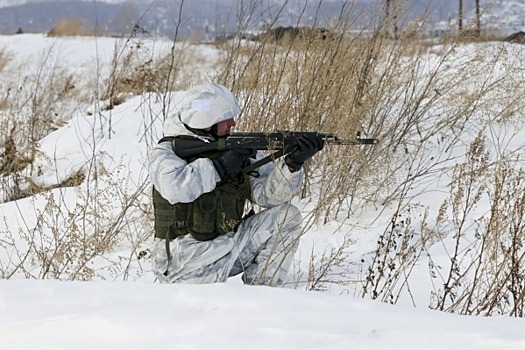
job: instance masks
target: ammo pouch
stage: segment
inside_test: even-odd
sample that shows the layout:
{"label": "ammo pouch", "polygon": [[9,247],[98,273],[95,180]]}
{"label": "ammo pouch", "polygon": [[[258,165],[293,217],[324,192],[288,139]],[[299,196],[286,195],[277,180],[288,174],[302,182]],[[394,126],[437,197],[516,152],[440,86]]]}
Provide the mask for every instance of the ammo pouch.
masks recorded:
{"label": "ammo pouch", "polygon": [[226,181],[219,185],[211,192],[203,194],[192,203],[177,203],[172,205],[160,195],[157,190],[153,188],[153,200],[155,216],[155,237],[164,239],[167,235],[170,240],[189,233],[197,240],[204,241],[211,240],[220,235],[235,231],[242,220],[245,203],[249,196],[250,191],[248,181],[238,184],[233,181]]}

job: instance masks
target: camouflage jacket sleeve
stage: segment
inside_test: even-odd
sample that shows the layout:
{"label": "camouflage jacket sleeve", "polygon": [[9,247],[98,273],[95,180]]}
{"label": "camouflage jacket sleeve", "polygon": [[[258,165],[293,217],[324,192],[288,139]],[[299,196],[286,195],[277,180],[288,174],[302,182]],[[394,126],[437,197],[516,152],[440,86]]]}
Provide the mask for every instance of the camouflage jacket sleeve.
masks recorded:
{"label": "camouflage jacket sleeve", "polygon": [[174,151],[170,142],[162,142],[151,149],[148,155],[148,162],[147,167],[152,183],[162,196],[172,204],[179,203],[187,203],[192,202],[204,193],[211,192],[220,180],[220,178],[211,161],[205,158],[199,159],[189,163],[177,156]]}
{"label": "camouflage jacket sleeve", "polygon": [[252,200],[257,204],[266,208],[272,207],[290,201],[300,188],[304,175],[302,170],[292,173],[284,163],[284,158],[279,158],[276,162],[266,164],[258,169],[259,176],[250,178],[252,190]]}

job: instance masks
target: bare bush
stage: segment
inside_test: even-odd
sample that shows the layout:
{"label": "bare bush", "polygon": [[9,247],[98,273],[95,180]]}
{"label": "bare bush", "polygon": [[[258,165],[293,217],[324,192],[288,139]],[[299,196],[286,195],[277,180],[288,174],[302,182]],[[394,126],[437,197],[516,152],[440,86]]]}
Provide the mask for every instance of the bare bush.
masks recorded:
{"label": "bare bush", "polygon": [[[0,261],[0,278],[9,278],[20,276],[28,278],[50,278],[68,280],[117,279],[125,279],[138,272],[129,270],[130,264],[139,260],[139,249],[152,230],[151,224],[143,214],[142,202],[146,184],[130,193],[129,179],[114,177],[120,171],[116,169],[116,174],[100,174],[98,180],[84,184],[91,189],[81,187],[61,188],[43,193],[30,199],[33,212],[24,204],[19,209],[18,219],[25,223],[14,233],[10,228],[10,224],[5,217],[0,230],[0,255],[9,259]],[[127,246],[128,251],[121,253],[115,252],[117,246],[122,244]]]}
{"label": "bare bush", "polygon": [[[452,236],[453,243],[449,258],[450,262],[445,274],[434,267],[434,279],[440,282],[434,293],[433,308],[466,314],[480,314],[484,315],[501,314],[523,317],[525,302],[525,285],[523,264],[525,260],[525,229],[523,222],[525,206],[524,198],[523,169],[515,165],[507,159],[502,159],[490,166],[489,161],[493,157],[487,150],[481,134],[471,145],[466,162],[457,166],[451,187],[451,197],[443,204],[437,224],[444,235]],[[490,210],[486,213],[478,213],[475,208],[483,200],[488,201]]]}
{"label": "bare bush", "polygon": [[353,272],[348,268],[350,251],[354,242],[348,233],[343,238],[341,242],[332,247],[326,249],[321,253],[317,254],[312,251],[308,264],[305,289],[312,291],[323,291],[328,290],[329,286],[335,284],[335,285],[344,286],[352,283]]}
{"label": "bare bush", "polygon": [[8,201],[26,196],[36,192],[22,188],[31,172],[36,170],[30,167],[38,152],[37,148],[39,140],[62,125],[70,118],[72,111],[66,106],[80,96],[75,91],[75,78],[59,67],[56,47],[52,46],[40,57],[35,57],[34,62],[38,68],[34,71],[23,62],[16,66],[9,66],[9,74],[5,74],[5,82],[0,99],[0,152],[2,156],[0,163],[0,173],[4,179],[0,188],[0,202]]}
{"label": "bare bush", "polygon": [[[428,244],[435,238],[435,234],[425,229],[427,223],[428,209],[413,205],[405,208],[397,208],[391,218],[390,225],[378,237],[375,251],[369,256],[364,256],[361,261],[366,268],[363,272],[361,293],[361,297],[370,296],[371,298],[394,304],[406,293],[415,306],[417,302],[412,298],[409,281],[413,270],[420,260],[425,255]],[[413,216],[418,217],[419,222],[413,222]]]}

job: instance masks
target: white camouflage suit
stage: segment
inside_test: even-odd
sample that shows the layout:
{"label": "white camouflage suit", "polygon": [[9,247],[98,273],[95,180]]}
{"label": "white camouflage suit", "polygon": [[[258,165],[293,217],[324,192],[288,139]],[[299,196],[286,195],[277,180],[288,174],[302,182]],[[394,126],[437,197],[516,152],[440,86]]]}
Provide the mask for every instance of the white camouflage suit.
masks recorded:
{"label": "white camouflage suit", "polygon": [[[221,236],[209,241],[198,241],[189,234],[172,240],[169,244],[171,258],[168,264],[167,246],[165,240],[156,238],[152,253],[152,263],[155,274],[160,282],[171,283],[179,282],[192,283],[202,283],[225,282],[228,278],[242,273],[242,281],[247,284],[282,285],[287,282],[287,275],[297,248],[301,229],[301,216],[299,210],[289,202],[299,188],[303,179],[303,171],[290,172],[281,158],[257,169],[258,177],[249,176],[251,188],[251,201],[264,209],[243,221],[235,232]],[[212,192],[221,179],[211,160],[206,158],[201,158],[189,163],[177,156],[174,151],[172,142],[160,142],[150,152],[148,158],[148,170],[152,183],[162,197],[172,204],[193,202],[203,193]],[[230,91],[218,84],[205,84],[193,88],[175,105],[174,112],[166,120],[163,127],[163,136],[177,136],[186,135],[199,137],[183,125],[185,124],[197,129],[206,127],[237,116],[240,111],[236,100]],[[257,159],[263,157],[264,153],[258,152]]]}

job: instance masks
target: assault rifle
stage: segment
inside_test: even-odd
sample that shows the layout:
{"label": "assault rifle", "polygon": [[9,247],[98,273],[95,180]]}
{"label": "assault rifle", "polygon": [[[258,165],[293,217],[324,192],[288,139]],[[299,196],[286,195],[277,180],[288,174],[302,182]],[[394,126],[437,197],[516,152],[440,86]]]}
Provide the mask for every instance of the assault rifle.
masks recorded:
{"label": "assault rifle", "polygon": [[251,149],[255,155],[256,150],[263,150],[276,151],[253,163],[241,171],[247,173],[271,161],[289,153],[297,146],[297,139],[302,135],[316,134],[321,136],[324,140],[325,144],[342,145],[370,145],[379,143],[378,139],[372,138],[362,138],[359,131],[355,140],[341,139],[333,134],[324,134],[316,132],[307,132],[286,131],[282,132],[265,133],[261,132],[235,132],[226,137],[220,138],[216,141],[206,142],[196,138],[171,138],[174,146],[175,152],[178,156],[185,159],[198,156],[213,151],[222,151],[230,149]]}

